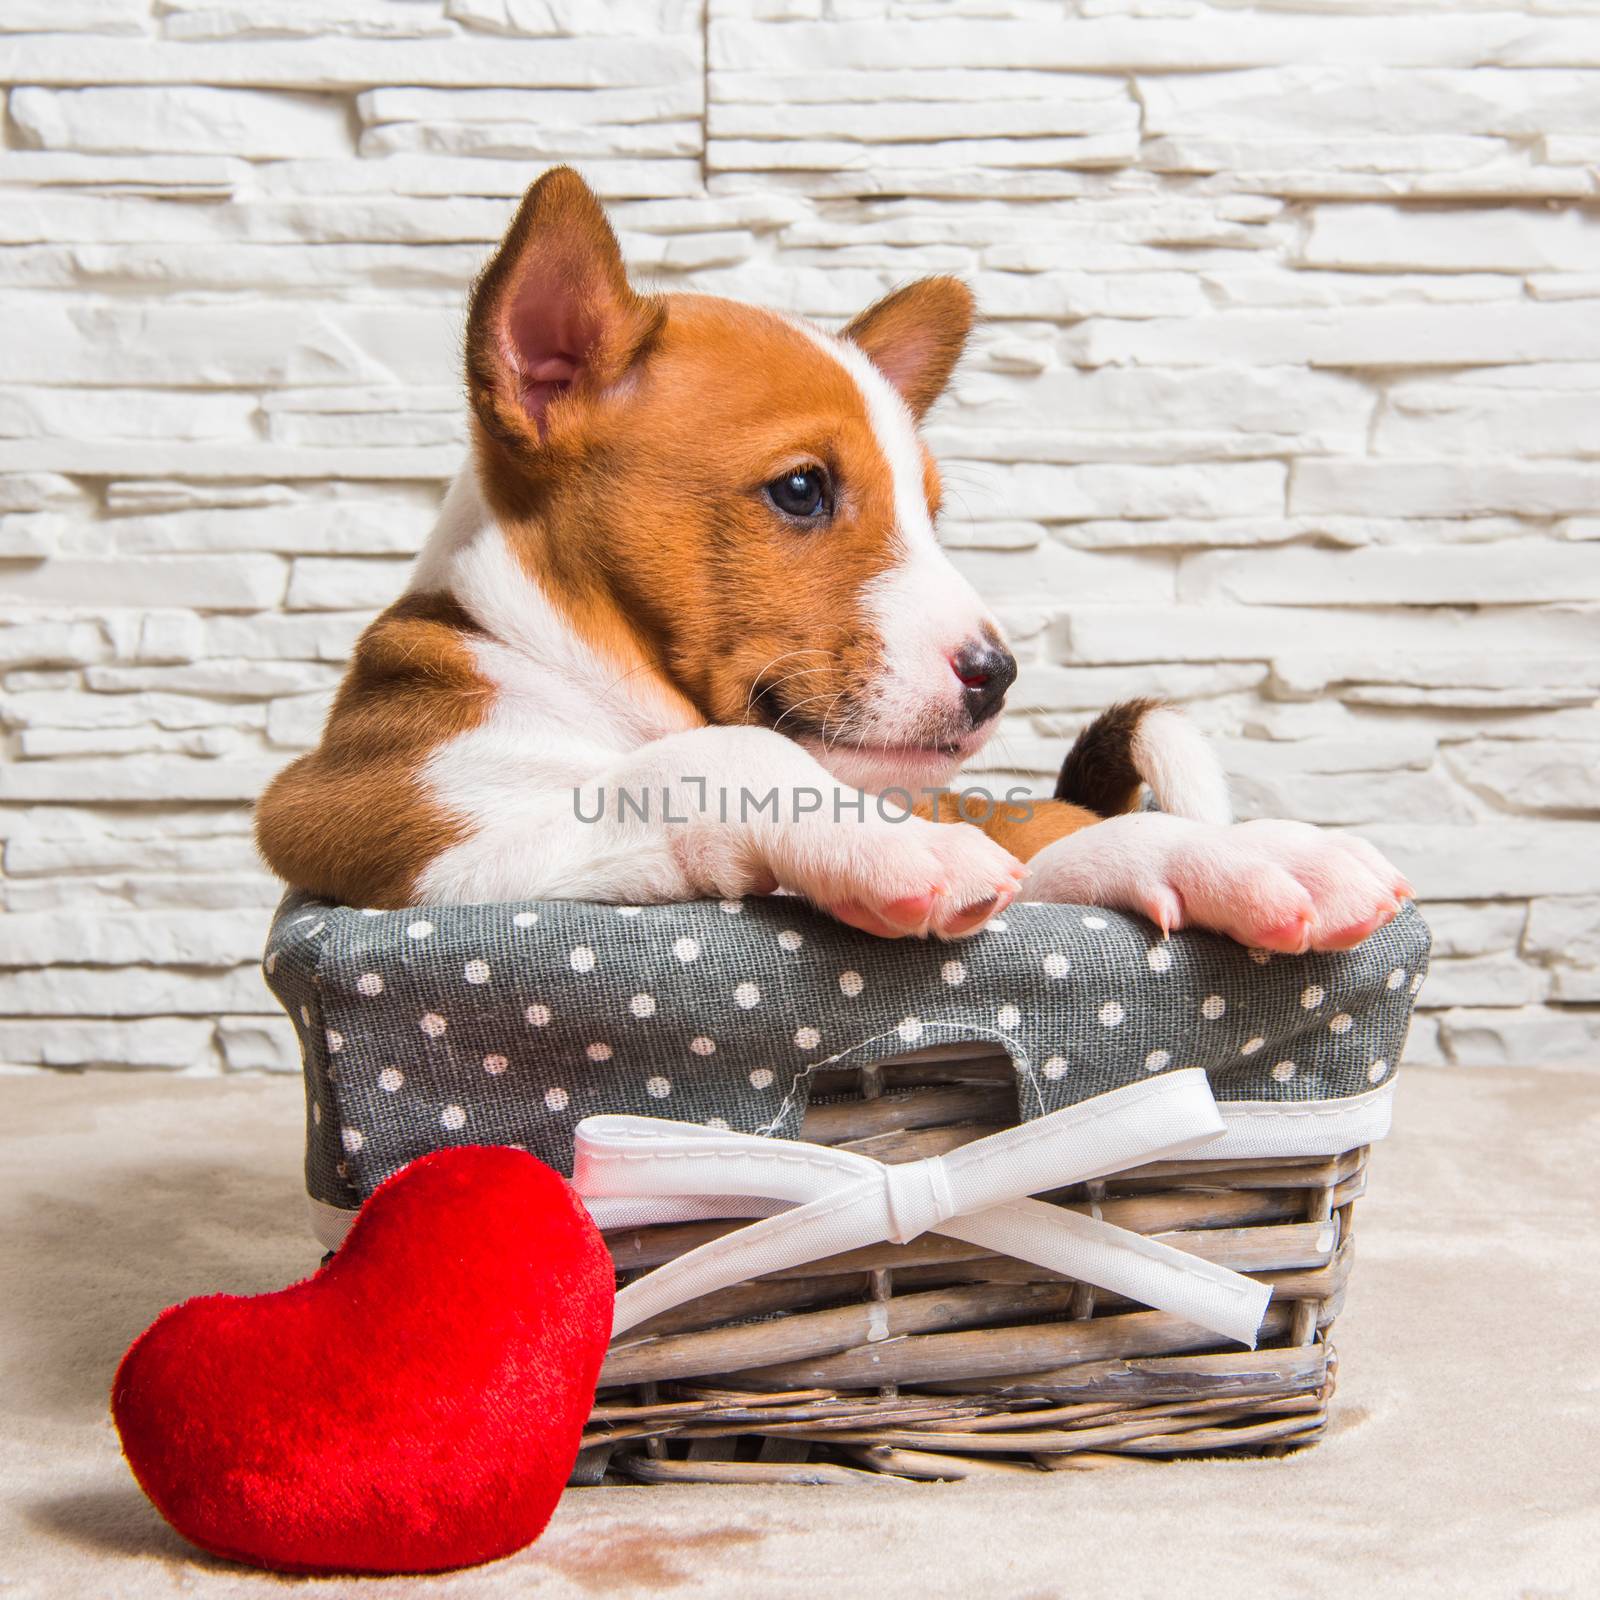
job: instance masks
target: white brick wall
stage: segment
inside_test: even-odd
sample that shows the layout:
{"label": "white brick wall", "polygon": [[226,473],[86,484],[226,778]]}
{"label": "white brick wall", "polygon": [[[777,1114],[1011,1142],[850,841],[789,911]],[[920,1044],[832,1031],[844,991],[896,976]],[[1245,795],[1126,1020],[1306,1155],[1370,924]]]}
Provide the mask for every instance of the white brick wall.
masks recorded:
{"label": "white brick wall", "polygon": [[0,1061],[32,1067],[288,1068],[293,1050],[252,965],[275,889],[251,855],[247,806],[269,774],[312,739],[346,649],[368,615],[395,593],[462,444],[456,358],[464,287],[528,181],[547,161],[574,159],[609,200],[633,262],[658,283],[760,298],[833,319],[923,271],[965,274],[992,318],[935,428],[954,495],[948,543],[1009,620],[1026,670],[989,769],[1046,773],[1085,714],[1129,692],[1175,695],[1221,738],[1246,808],[1362,828],[1425,888],[1440,948],[1414,1053],[1466,1063],[1591,1058],[1600,1036],[1600,196],[1600,1],[1265,0],[740,0],[509,0],[3,0],[0,51],[8,91],[0,167],[0,636],[5,764],[0,770]]}

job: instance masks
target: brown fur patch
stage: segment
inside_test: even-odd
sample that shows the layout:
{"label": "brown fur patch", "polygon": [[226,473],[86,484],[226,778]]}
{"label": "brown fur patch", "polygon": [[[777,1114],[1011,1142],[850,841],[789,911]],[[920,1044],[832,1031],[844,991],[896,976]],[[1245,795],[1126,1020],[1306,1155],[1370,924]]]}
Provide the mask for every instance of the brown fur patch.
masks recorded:
{"label": "brown fur patch", "polygon": [[924,445],[922,450],[923,462],[923,492],[929,511],[930,518],[936,521],[943,505],[944,496],[941,476],[932,453]]}
{"label": "brown fur patch", "polygon": [[347,903],[378,908],[399,908],[411,904],[416,879],[434,857],[463,837],[462,824],[439,808],[420,784],[418,770],[436,745],[479,724],[488,709],[490,688],[475,672],[466,642],[481,631],[471,617],[446,594],[408,594],[373,621],[359,640],[317,749],[294,762],[274,779],[256,809],[256,838],[270,868],[294,886]]}
{"label": "brown fur patch", "polygon": [[1091,722],[1078,736],[1063,763],[1055,788],[1055,798],[1083,806],[1105,818],[1134,809],[1143,781],[1133,761],[1132,743],[1144,716],[1162,703],[1153,699],[1134,699],[1116,704]]}
{"label": "brown fur patch", "polygon": [[964,798],[954,793],[940,793],[935,799],[919,802],[913,810],[940,823],[967,822],[977,827],[1018,859],[1024,862],[1057,840],[1103,819],[1083,807],[1057,800],[1034,800],[1023,803],[988,802],[973,796]]}

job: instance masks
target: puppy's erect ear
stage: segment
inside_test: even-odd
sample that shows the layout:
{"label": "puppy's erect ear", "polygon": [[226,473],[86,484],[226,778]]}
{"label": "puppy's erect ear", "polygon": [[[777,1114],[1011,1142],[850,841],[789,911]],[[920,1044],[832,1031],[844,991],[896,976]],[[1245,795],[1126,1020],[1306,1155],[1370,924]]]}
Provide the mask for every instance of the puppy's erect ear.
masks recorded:
{"label": "puppy's erect ear", "polygon": [[512,448],[540,445],[550,433],[553,409],[569,396],[597,393],[624,376],[666,314],[661,300],[636,294],[628,283],[618,244],[595,195],[571,167],[555,167],[543,174],[528,190],[499,249],[474,286],[469,303],[466,364],[470,398],[481,424],[495,437]]}
{"label": "puppy's erect ear", "polygon": [[861,313],[842,332],[842,336],[859,346],[893,384],[919,422],[944,389],[963,350],[974,319],[974,302],[970,290],[954,277],[939,276],[922,279],[888,295]]}

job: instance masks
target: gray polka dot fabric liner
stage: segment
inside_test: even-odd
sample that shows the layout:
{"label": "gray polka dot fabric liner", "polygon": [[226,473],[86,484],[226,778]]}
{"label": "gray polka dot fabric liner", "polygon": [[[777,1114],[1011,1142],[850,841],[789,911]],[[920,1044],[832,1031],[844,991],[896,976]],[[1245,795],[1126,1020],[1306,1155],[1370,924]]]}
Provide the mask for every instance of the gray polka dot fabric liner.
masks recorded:
{"label": "gray polka dot fabric liner", "polygon": [[575,1124],[599,1112],[664,1117],[782,1138],[797,1137],[813,1068],[878,1063],[930,1046],[989,1041],[1016,1069],[1019,1119],[1027,1121],[1165,1071],[1202,1067],[1229,1129],[1207,1154],[1329,1154],[1386,1132],[1391,1084],[1428,959],[1429,930],[1412,906],[1351,952],[1273,957],[1210,934],[1184,932],[1165,939],[1144,919],[1091,907],[1017,903],[977,936],[955,943],[886,941],[846,928],[787,896],[637,907],[549,901],[374,913],[290,894],[277,911],[264,964],[268,983],[296,1025],[306,1066],[308,1193],[322,1205],[350,1212],[386,1178],[429,1150],[456,1143],[516,1143],[570,1175]]}

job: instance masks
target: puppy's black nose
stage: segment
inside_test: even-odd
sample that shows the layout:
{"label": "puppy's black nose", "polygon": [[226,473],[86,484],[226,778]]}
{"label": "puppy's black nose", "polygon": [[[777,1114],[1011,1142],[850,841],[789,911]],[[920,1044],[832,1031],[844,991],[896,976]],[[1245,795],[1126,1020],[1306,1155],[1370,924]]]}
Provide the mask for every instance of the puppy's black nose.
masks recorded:
{"label": "puppy's black nose", "polygon": [[972,726],[977,727],[1000,711],[1005,694],[1017,676],[1017,663],[1007,651],[987,640],[979,639],[964,644],[951,659],[952,667],[963,686],[963,698]]}

